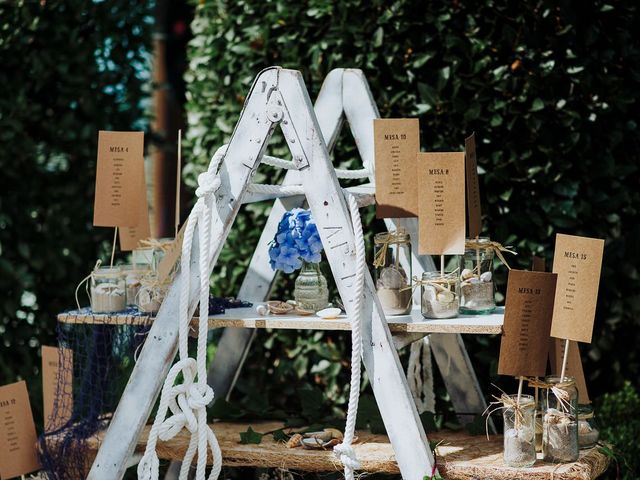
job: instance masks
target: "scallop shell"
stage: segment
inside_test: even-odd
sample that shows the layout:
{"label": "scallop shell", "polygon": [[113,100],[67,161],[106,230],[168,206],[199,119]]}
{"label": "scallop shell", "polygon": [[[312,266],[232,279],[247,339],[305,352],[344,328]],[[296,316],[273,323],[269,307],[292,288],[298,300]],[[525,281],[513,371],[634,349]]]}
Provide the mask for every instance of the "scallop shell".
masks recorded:
{"label": "scallop shell", "polygon": [[270,312],[275,315],[280,315],[290,313],[294,308],[293,306],[285,302],[279,301],[268,301],[267,305]]}
{"label": "scallop shell", "polygon": [[326,308],[317,312],[316,313],[317,316],[324,319],[335,319],[340,315],[341,311],[339,308]]}

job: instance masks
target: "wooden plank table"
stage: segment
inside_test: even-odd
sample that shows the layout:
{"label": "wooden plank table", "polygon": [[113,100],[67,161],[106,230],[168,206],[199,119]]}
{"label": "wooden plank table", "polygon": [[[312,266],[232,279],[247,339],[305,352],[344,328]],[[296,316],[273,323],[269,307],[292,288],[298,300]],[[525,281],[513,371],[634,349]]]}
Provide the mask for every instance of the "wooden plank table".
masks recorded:
{"label": "wooden plank table", "polygon": [[[506,467],[502,459],[502,436],[493,434],[488,441],[484,435],[472,436],[463,432],[442,431],[428,433],[431,442],[439,442],[436,452],[437,467],[444,480],[469,480],[473,479],[494,480],[514,479],[519,480],[593,480],[606,471],[609,460],[597,447],[581,451],[579,461],[572,463],[555,465],[542,462],[540,453],[534,467],[522,469]],[[284,428],[282,422],[256,422],[246,423],[216,423],[212,425],[221,447],[224,467],[237,467],[282,468],[293,470],[319,472],[341,471],[342,467],[332,451],[308,450],[301,447],[290,449],[282,442],[276,442],[271,434],[264,435],[260,444],[240,444],[240,433],[251,427],[255,432],[265,433]],[[363,468],[359,472],[399,474],[394,452],[387,436],[360,431],[354,448]],[[181,460],[188,444],[188,436],[183,432],[168,442],[158,442],[158,458],[166,460]],[[143,453],[150,426],[146,426],[137,444],[136,453]],[[102,437],[102,433],[90,440],[90,447],[95,454]],[[298,429],[285,429],[286,433]]]}
{"label": "wooden plank table", "polygon": [[[410,315],[392,316],[386,318],[390,331],[395,334],[408,333],[428,334],[433,333],[490,334],[501,334],[504,315],[504,309],[500,307],[491,315],[461,315],[457,318],[447,319],[423,319],[419,307],[414,307]],[[226,309],[224,314],[209,316],[209,328],[221,328],[225,327],[259,329],[340,330],[350,330],[351,326],[348,318],[343,314],[336,319],[326,320],[315,316],[285,315],[257,315],[255,307]],[[150,318],[142,315],[100,314],[89,314],[83,311],[70,311],[58,315],[58,321],[65,323],[78,324],[82,323],[93,324],[147,324]]]}

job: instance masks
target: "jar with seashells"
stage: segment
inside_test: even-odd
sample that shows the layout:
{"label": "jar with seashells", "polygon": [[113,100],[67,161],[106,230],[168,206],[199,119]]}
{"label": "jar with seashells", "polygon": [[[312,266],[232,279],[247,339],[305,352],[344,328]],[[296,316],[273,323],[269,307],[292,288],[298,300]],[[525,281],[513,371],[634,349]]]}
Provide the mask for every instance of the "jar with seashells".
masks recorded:
{"label": "jar with seashells", "polygon": [[[374,259],[376,291],[385,315],[401,315],[408,314],[412,308],[411,257],[411,242],[409,234],[405,230],[377,233],[374,238]],[[410,271],[406,271],[399,261],[403,258],[409,259],[407,265]]]}
{"label": "jar with seashells", "polygon": [[460,258],[460,313],[469,314],[487,314],[493,312],[496,307],[493,277],[494,250],[490,238],[481,237],[477,239],[467,240],[464,254]]}
{"label": "jar with seashells", "polygon": [[440,319],[453,318],[458,316],[460,302],[459,297],[459,287],[460,283],[457,272],[444,273],[431,271],[433,272],[423,272],[421,284],[421,312],[423,317],[431,319]]}

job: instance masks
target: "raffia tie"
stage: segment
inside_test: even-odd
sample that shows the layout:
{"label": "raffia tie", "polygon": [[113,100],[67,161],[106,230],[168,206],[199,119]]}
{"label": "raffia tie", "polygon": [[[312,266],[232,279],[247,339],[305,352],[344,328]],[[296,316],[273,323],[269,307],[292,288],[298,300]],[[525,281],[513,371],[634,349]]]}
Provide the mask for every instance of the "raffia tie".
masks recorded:
{"label": "raffia tie", "polygon": [[511,247],[506,247],[498,242],[494,241],[481,241],[477,239],[468,239],[465,243],[465,248],[471,250],[492,250],[495,254],[509,270],[511,269],[502,252],[506,252],[517,256],[517,252]]}
{"label": "raffia tie", "polygon": [[406,244],[410,242],[406,237],[406,232],[402,229],[397,231],[393,231],[377,236],[376,244],[381,246],[374,258],[373,265],[378,268],[384,266],[386,263],[386,256],[388,248],[390,244]]}
{"label": "raffia tie", "polygon": [[528,385],[531,387],[550,390],[554,395],[558,401],[558,405],[562,408],[559,409],[565,413],[570,413],[570,393],[565,388],[571,385],[571,382],[563,382],[552,384],[548,383],[536,378],[527,378]]}
{"label": "raffia tie", "polygon": [[497,388],[501,391],[500,397],[493,395],[494,401],[489,403],[482,415],[486,415],[485,426],[485,430],[488,441],[489,439],[489,428],[488,421],[492,414],[498,411],[509,409],[513,409],[516,417],[515,423],[520,424],[524,421],[524,415],[522,412],[522,404],[494,385]]}
{"label": "raffia tie", "polygon": [[165,252],[173,245],[173,242],[161,242],[160,240],[152,238],[144,239],[139,241],[138,243],[141,248],[151,248]]}

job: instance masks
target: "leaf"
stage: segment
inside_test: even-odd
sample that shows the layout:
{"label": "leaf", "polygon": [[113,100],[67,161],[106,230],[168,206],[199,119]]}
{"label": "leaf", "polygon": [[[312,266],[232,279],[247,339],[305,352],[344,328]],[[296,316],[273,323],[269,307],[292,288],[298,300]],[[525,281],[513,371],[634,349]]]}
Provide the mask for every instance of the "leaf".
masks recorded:
{"label": "leaf", "polygon": [[530,110],[531,112],[535,112],[540,111],[544,109],[544,102],[539,98],[535,98],[533,102]]}
{"label": "leaf", "polygon": [[279,429],[272,432],[273,438],[276,442],[284,442],[288,441],[289,437],[290,436],[286,434],[283,429]]}
{"label": "leaf", "polygon": [[264,434],[255,431],[250,427],[248,427],[247,431],[240,433],[240,444],[260,444],[264,435]]}

